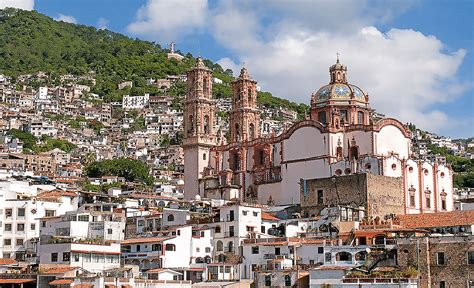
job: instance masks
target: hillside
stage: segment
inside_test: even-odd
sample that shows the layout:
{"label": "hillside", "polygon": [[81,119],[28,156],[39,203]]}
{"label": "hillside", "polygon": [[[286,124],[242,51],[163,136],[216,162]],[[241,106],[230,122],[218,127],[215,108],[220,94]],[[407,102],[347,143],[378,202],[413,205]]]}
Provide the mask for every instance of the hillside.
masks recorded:
{"label": "hillside", "polygon": [[[117,101],[126,93],[136,94],[149,93],[154,94],[158,93],[156,88],[146,85],[146,78],[161,78],[167,75],[177,75],[185,73],[195,62],[195,58],[189,52],[181,62],[167,59],[167,50],[162,48],[156,43],[130,38],[124,35],[106,30],[99,30],[93,27],[56,21],[51,18],[34,11],[27,11],[8,8],[0,11],[0,73],[15,77],[19,75],[42,71],[50,73],[50,84],[54,85],[59,81],[57,77],[62,74],[84,75],[92,74],[98,82],[91,92],[96,93],[104,97],[104,101]],[[230,97],[231,71],[224,71],[220,65],[207,60],[206,64],[213,70],[214,76],[220,78],[225,83],[216,85],[214,93],[216,97]],[[259,103],[271,106],[279,105],[297,111],[302,115],[308,106],[294,103],[287,100],[278,98],[267,92],[259,94]],[[118,90],[117,84],[124,80],[132,80],[135,87],[130,90]],[[178,87],[173,93],[180,97],[184,87]]]}

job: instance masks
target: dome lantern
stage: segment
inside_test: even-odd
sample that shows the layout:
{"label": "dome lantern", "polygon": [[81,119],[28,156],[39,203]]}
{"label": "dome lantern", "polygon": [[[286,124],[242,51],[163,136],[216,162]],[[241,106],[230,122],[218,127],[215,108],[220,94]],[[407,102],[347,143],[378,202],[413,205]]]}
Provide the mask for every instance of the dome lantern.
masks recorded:
{"label": "dome lantern", "polygon": [[339,83],[347,83],[346,77],[347,67],[339,62],[339,53],[337,53],[337,59],[336,64],[332,65],[329,69],[330,75],[330,84]]}

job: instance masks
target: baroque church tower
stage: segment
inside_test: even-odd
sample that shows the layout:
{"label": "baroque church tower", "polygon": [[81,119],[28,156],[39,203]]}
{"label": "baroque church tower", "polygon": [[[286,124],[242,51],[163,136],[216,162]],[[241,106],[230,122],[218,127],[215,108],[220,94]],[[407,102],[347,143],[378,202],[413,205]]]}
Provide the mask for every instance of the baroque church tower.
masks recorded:
{"label": "baroque church tower", "polygon": [[199,186],[198,179],[201,178],[203,170],[208,164],[209,153],[211,148],[216,145],[215,116],[215,104],[212,98],[212,71],[206,67],[201,58],[199,57],[194,67],[187,74],[187,90],[184,108],[184,136],[183,143],[185,168],[185,199],[194,199],[195,195],[202,194],[199,190]]}
{"label": "baroque church tower", "polygon": [[260,113],[257,107],[257,88],[256,84],[257,82],[251,79],[246,68],[244,66],[241,70],[239,77],[232,82],[232,109],[230,115],[230,142],[250,141],[259,137],[260,135]]}

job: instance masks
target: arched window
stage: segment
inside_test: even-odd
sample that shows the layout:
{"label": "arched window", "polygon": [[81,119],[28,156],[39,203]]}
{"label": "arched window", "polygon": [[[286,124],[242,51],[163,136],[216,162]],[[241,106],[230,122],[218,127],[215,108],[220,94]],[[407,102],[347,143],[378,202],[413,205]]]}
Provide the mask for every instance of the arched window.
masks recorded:
{"label": "arched window", "polygon": [[216,244],[216,250],[219,251],[223,251],[223,242],[220,240],[218,240]]}
{"label": "arched window", "polygon": [[188,129],[188,133],[193,133],[194,131],[194,120],[192,115],[189,116],[188,124],[189,128]]}
{"label": "arched window", "polygon": [[215,233],[221,233],[221,228],[218,224],[215,228]]}
{"label": "arched window", "polygon": [[204,133],[207,134],[209,133],[209,117],[210,116],[206,115],[204,117]]}
{"label": "arched window", "polygon": [[358,124],[364,124],[364,113],[361,111],[359,111],[358,114]]}
{"label": "arched window", "polygon": [[252,101],[252,92],[251,88],[248,88],[247,92],[248,96],[248,99],[249,105]]}
{"label": "arched window", "polygon": [[234,252],[234,245],[233,241],[229,241],[227,247],[228,245],[227,249],[228,247],[228,252]]}
{"label": "arched window", "polygon": [[254,125],[252,122],[249,126],[249,140],[253,140],[255,136],[254,135],[255,131],[253,130],[255,130]]}
{"label": "arched window", "polygon": [[202,257],[198,257],[195,259],[195,263],[204,263],[204,259]]}
{"label": "arched window", "polygon": [[236,123],[235,126],[235,139],[236,141],[240,141],[240,129],[239,129],[240,127],[238,123]]}
{"label": "arched window", "polygon": [[226,256],[224,254],[220,254],[219,256],[218,254],[218,262],[221,262],[222,263],[226,261]]}
{"label": "arched window", "polygon": [[203,77],[203,90],[204,92],[208,92],[209,90],[209,80],[206,76],[204,79]]}
{"label": "arched window", "polygon": [[166,244],[165,249],[167,251],[176,251],[176,246],[173,244]]}
{"label": "arched window", "polygon": [[173,214],[171,214],[167,216],[167,221],[169,222],[173,222],[174,220],[175,219]]}

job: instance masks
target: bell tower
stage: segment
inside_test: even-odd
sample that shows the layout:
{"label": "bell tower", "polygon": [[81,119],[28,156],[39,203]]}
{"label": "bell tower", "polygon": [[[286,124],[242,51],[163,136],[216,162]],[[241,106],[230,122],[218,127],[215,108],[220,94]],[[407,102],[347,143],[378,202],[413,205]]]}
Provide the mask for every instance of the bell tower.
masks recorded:
{"label": "bell tower", "polygon": [[201,178],[204,168],[208,166],[210,148],[216,145],[216,134],[214,122],[215,120],[215,104],[212,98],[212,71],[206,67],[201,58],[199,57],[193,69],[187,72],[187,91],[184,103],[184,132],[183,143],[184,155],[185,199],[193,199],[197,195],[202,193],[199,189],[199,184],[198,179]]}
{"label": "bell tower", "polygon": [[245,67],[241,69],[239,77],[232,82],[232,109],[230,115],[230,137],[232,142],[250,141],[259,137],[260,135],[260,114],[257,108],[257,82],[251,79],[246,68]]}

